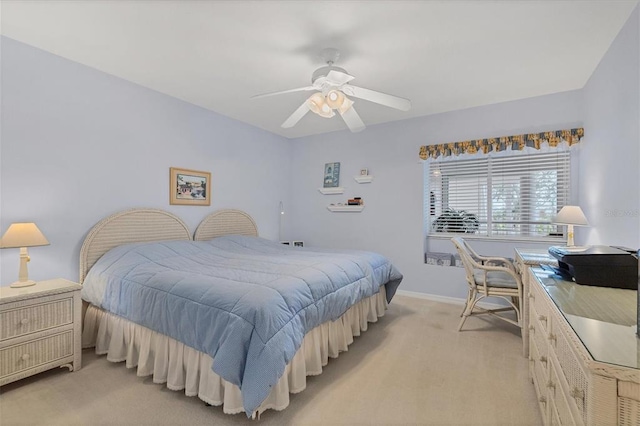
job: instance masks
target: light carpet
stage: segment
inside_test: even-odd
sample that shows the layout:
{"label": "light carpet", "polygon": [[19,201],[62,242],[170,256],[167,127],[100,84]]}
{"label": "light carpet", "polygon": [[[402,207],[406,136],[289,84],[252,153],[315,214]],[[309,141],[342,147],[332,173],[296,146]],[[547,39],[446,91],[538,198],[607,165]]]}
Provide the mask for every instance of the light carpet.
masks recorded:
{"label": "light carpet", "polygon": [[121,363],[112,363],[88,350],[83,351],[83,369],[70,374],[66,369],[53,370],[1,387],[0,422],[1,426],[16,425],[275,425],[538,425],[542,423],[533,387],[527,373],[527,361],[523,356],[519,329],[494,318],[472,317],[468,319],[462,332],[456,332],[461,306],[396,295],[386,314],[336,359],[331,359],[320,376],[308,377],[306,391],[291,396],[290,407],[280,412],[269,410],[257,421],[248,420],[244,414],[224,415],[221,408],[207,406],[196,397],[189,397],[152,382],[150,377],[141,378]]}

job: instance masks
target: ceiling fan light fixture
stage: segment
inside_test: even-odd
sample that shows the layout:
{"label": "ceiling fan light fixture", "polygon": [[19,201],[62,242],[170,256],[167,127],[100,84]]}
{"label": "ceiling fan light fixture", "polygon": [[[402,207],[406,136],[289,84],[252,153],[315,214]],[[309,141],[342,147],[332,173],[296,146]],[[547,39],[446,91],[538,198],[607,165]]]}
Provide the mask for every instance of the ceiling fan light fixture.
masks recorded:
{"label": "ceiling fan light fixture", "polygon": [[373,90],[351,85],[350,83],[355,77],[349,74],[344,69],[334,65],[340,53],[335,49],[324,49],[321,55],[327,65],[315,70],[312,75],[311,86],[302,87],[253,96],[252,98],[262,98],[270,96],[303,91],[316,91],[307,98],[285,121],[281,126],[286,129],[293,127],[310,111],[324,118],[330,118],[336,115],[336,111],[341,114],[342,118],[351,132],[358,132],[365,128],[364,123],[353,106],[354,102],[348,96],[404,111],[410,111],[411,103],[408,99],[402,98]]}
{"label": "ceiling fan light fixture", "polygon": [[341,107],[345,99],[345,97],[343,93],[338,90],[333,90],[329,91],[326,96],[326,103],[333,109],[337,109]]}
{"label": "ceiling fan light fixture", "polygon": [[332,118],[335,114],[330,106],[326,103],[323,94],[318,92],[309,97],[307,102],[309,109],[316,114],[322,117],[327,118]]}

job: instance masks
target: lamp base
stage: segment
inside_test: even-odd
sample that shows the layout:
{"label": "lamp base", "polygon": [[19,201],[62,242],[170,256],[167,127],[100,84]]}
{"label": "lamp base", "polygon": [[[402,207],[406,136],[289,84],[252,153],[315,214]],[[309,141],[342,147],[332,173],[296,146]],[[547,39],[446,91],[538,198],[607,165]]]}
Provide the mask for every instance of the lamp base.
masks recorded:
{"label": "lamp base", "polygon": [[16,288],[27,287],[32,286],[36,284],[36,281],[31,280],[27,280],[25,281],[17,281],[11,284],[10,287],[12,288]]}

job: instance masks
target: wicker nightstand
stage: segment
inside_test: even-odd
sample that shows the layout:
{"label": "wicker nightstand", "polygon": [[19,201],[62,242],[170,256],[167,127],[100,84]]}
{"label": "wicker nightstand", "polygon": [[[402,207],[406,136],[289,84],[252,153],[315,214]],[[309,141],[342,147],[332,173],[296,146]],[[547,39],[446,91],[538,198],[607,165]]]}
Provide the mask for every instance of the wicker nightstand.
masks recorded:
{"label": "wicker nightstand", "polygon": [[39,281],[35,286],[22,288],[0,287],[0,386],[59,366],[66,366],[72,371],[81,369],[81,315],[82,305],[80,297],[81,285],[64,279]]}

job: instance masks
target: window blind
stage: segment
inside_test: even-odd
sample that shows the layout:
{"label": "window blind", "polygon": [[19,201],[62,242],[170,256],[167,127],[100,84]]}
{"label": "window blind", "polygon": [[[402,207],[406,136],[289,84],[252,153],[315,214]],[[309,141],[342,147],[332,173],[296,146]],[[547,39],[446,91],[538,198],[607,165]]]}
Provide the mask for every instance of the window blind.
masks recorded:
{"label": "window blind", "polygon": [[540,237],[557,236],[559,227],[550,223],[558,210],[569,202],[570,180],[570,153],[566,151],[558,151],[551,153],[540,153],[499,157],[488,157],[464,160],[434,161],[429,163],[429,169],[425,177],[425,215],[428,219],[429,234],[461,232],[491,237]]}

